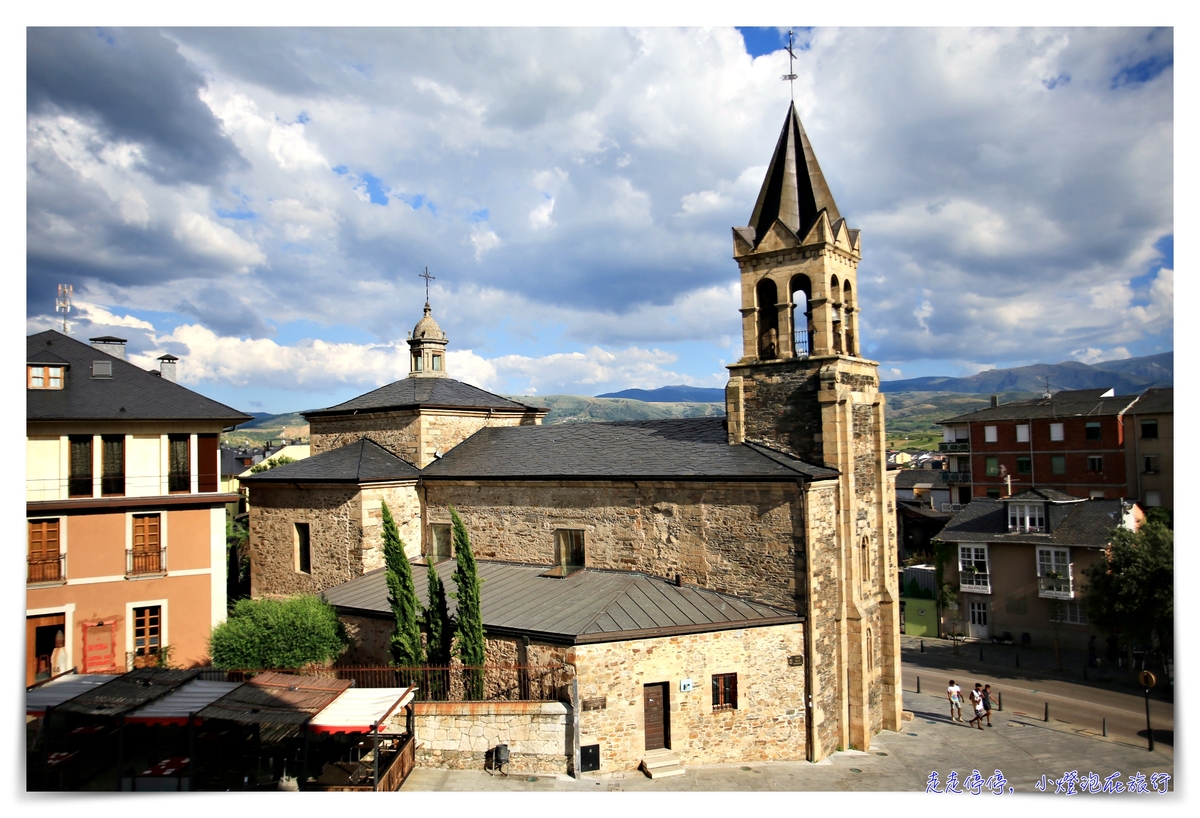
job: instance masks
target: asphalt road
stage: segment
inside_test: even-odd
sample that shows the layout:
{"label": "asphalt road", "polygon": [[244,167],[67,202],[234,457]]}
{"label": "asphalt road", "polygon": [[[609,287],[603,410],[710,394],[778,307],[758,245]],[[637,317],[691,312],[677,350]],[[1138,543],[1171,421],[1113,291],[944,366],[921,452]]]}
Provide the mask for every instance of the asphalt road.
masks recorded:
{"label": "asphalt road", "polygon": [[[969,668],[954,664],[951,657],[931,657],[919,663],[902,662],[903,686],[907,693],[916,691],[916,680],[920,676],[922,697],[928,696],[927,708],[950,714],[945,692],[950,678],[955,679],[965,693],[977,683],[991,684],[994,702],[998,693],[1002,699],[1004,717],[1018,715],[1034,719],[1042,719],[1048,702],[1051,728],[1089,735],[1100,735],[1106,719],[1109,739],[1144,748],[1147,744],[1145,697],[1134,692],[1047,678],[1029,678],[1018,673],[977,667]],[[1150,716],[1156,748],[1173,758],[1174,730],[1174,704],[1151,697]],[[969,719],[969,701],[964,702],[964,719]],[[993,711],[992,724],[999,724],[998,713]]]}

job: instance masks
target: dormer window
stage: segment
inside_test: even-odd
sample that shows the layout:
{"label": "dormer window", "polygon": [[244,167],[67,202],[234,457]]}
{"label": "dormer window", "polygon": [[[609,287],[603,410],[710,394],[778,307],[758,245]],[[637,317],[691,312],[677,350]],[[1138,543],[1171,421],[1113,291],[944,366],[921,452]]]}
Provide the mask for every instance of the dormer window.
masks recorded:
{"label": "dormer window", "polygon": [[431,370],[437,372],[442,371],[442,356],[438,354],[431,354]]}
{"label": "dormer window", "polygon": [[423,361],[422,356],[419,352],[412,354],[412,371],[419,372],[423,370]]}
{"label": "dormer window", "polygon": [[1044,505],[1039,503],[1029,504],[1009,503],[1009,532],[1040,532],[1045,531]]}
{"label": "dormer window", "polygon": [[65,367],[59,366],[28,365],[27,370],[27,389],[62,389],[64,381],[63,375]]}

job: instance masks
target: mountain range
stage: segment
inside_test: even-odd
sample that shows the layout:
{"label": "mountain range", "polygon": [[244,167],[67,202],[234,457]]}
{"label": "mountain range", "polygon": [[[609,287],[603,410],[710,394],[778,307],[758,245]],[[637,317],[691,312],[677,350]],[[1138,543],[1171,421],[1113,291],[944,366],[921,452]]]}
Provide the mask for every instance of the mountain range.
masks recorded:
{"label": "mountain range", "polygon": [[1113,388],[1117,395],[1140,393],[1150,387],[1173,387],[1173,351],[1154,355],[1089,364],[1071,361],[1054,364],[1037,364],[1016,368],[987,370],[968,377],[953,377],[935,376],[881,382],[881,390],[886,393],[905,392],[951,392],[983,394],[1005,392],[1045,392],[1048,383],[1050,391]]}

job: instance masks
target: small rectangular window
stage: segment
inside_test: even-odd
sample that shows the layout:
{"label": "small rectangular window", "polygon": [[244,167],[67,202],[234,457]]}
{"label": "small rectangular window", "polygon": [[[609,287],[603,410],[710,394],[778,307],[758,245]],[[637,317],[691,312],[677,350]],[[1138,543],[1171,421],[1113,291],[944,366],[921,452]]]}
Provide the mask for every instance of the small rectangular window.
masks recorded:
{"label": "small rectangular window", "polygon": [[112,379],[112,361],[93,361],[92,366],[92,377],[95,379]]}
{"label": "small rectangular window", "polygon": [[308,523],[294,523],[295,552],[295,570],[302,573],[311,574],[310,528]]}
{"label": "small rectangular window", "polygon": [[564,576],[575,571],[582,570],[585,566],[584,531],[572,529],[560,529],[555,531],[555,561]]}
{"label": "small rectangular window", "polygon": [[998,438],[996,426],[992,425],[993,426],[985,426],[984,433],[985,431],[985,442],[992,443],[997,442]]}
{"label": "small rectangular window", "polygon": [[1157,439],[1159,435],[1158,430],[1158,423],[1157,419],[1143,419],[1141,422],[1141,437],[1144,439]]}
{"label": "small rectangular window", "polygon": [[1103,456],[1092,455],[1087,457],[1087,471],[1097,473],[1103,472]]}
{"label": "small rectangular window", "polygon": [[172,434],[168,436],[169,454],[169,469],[168,484],[169,492],[175,493],[190,492],[191,485],[190,478],[190,434]]}
{"label": "small rectangular window", "polygon": [[1017,456],[1017,474],[1032,474],[1032,458],[1028,456]]}
{"label": "small rectangular window", "polygon": [[999,461],[998,457],[987,457],[985,461],[985,471],[987,476],[999,476]]}
{"label": "small rectangular window", "polygon": [[725,674],[713,674],[712,679],[712,704],[713,710],[737,709],[737,673],[727,673]]}
{"label": "small rectangular window", "polygon": [[101,487],[102,495],[109,496],[125,495],[125,439],[123,435],[103,435],[102,440],[102,466]]}
{"label": "small rectangular window", "polygon": [[1066,474],[1066,457],[1063,455],[1055,455],[1051,457],[1052,473],[1055,474]]}
{"label": "small rectangular window", "polygon": [[430,539],[430,549],[426,556],[427,561],[435,563],[447,560],[452,557],[452,525],[435,523],[430,525],[431,534]]}
{"label": "small rectangular window", "polygon": [[127,575],[161,574],[164,570],[161,536],[161,514],[132,515],[132,548],[128,556]]}
{"label": "small rectangular window", "polygon": [[1016,438],[1017,442],[1029,442],[1029,432],[1030,426],[1023,424],[1016,426]]}
{"label": "small rectangular window", "polygon": [[1077,602],[1069,602],[1063,601],[1052,607],[1050,614],[1050,621],[1071,624],[1088,625],[1084,604]]}
{"label": "small rectangular window", "polygon": [[423,361],[421,353],[416,353],[412,355],[412,371],[419,372],[423,370]]}
{"label": "small rectangular window", "polygon": [[432,365],[432,371],[442,371],[442,356],[434,353],[431,357]]}
{"label": "small rectangular window", "polygon": [[27,388],[32,389],[48,389],[59,390],[63,388],[63,376],[64,368],[60,366],[27,366]]}
{"label": "small rectangular window", "polygon": [[60,549],[59,520],[55,519],[29,520],[29,535],[27,561],[27,582],[34,583],[59,581],[63,579]]}
{"label": "small rectangular window", "polygon": [[1159,455],[1147,455],[1143,457],[1144,463],[1144,472],[1147,474],[1159,474]]}
{"label": "small rectangular window", "polygon": [[153,655],[158,653],[161,645],[161,606],[134,607],[134,653],[138,656]]}
{"label": "small rectangular window", "polygon": [[1097,441],[1101,440],[1101,426],[1100,422],[1087,422],[1085,426],[1085,440],[1092,441]]}
{"label": "small rectangular window", "polygon": [[69,437],[69,462],[70,474],[68,484],[69,497],[91,497],[93,493],[93,437],[89,435],[74,435]]}
{"label": "small rectangular window", "polygon": [[1050,441],[1064,441],[1064,423],[1050,423]]}

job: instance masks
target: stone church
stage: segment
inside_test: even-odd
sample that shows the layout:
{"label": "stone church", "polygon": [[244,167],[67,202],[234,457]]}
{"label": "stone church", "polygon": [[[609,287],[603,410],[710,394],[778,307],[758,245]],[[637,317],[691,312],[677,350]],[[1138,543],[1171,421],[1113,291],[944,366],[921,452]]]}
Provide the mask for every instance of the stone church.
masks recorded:
{"label": "stone church", "polygon": [[[545,412],[450,378],[445,353],[448,341],[427,304],[410,338],[410,376],[343,403],[309,413],[312,457],[249,477],[253,595],[324,592],[344,612],[388,622],[380,529],[380,503],[387,502],[414,562],[450,560],[449,507],[454,506],[468,527],[481,571],[527,571],[509,587],[500,578],[484,585],[484,619],[489,638],[510,637],[516,659],[531,662],[539,646],[577,667],[581,686],[608,700],[610,713],[584,713],[584,740],[608,743],[607,758],[633,757],[651,745],[649,692],[643,712],[641,687],[617,690],[613,679],[658,674],[670,699],[667,747],[680,747],[695,764],[744,757],[756,738],[779,737],[763,757],[819,759],[840,748],[868,749],[874,732],[900,729],[901,692],[894,478],[886,469],[883,398],[875,362],[861,358],[856,295],[860,236],[840,214],[793,104],[789,110],[748,226],[733,228],[733,255],[740,273],[743,355],[730,369],[725,418],[543,426]],[[556,632],[527,617],[501,621],[501,587],[537,606],[568,588],[597,609],[589,624],[565,623]],[[724,754],[701,740],[718,710],[726,720]],[[584,672],[602,642],[606,669],[625,661],[622,673]],[[737,674],[724,672],[713,663],[736,640]],[[388,661],[361,630],[361,661]],[[654,648],[682,664],[647,671]],[[629,579],[621,593],[599,594],[615,577]],[[749,604],[744,616],[717,615]],[[690,677],[701,678],[694,701]]]}

